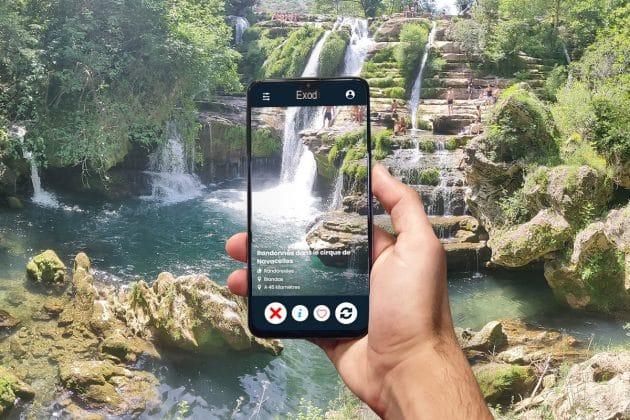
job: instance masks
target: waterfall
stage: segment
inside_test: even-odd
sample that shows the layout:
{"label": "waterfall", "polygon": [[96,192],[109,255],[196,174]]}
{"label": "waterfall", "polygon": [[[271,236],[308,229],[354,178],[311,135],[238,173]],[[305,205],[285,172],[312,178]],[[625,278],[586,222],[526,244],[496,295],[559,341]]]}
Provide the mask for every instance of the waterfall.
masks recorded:
{"label": "waterfall", "polygon": [[[323,107],[288,107],[285,113],[285,121],[283,139],[283,147],[281,173],[282,182],[291,182],[310,192],[316,176],[316,164],[314,156],[301,141],[299,136],[299,132],[321,121],[323,114]],[[316,77],[319,69],[319,59],[323,46],[331,31],[327,30],[317,42],[311,53],[306,65],[302,73],[302,77]]]}
{"label": "waterfall", "polygon": [[174,123],[167,123],[168,139],[149,155],[149,168],[147,172],[151,179],[152,194],[145,198],[166,203],[175,203],[189,200],[202,195],[203,185],[193,173],[186,153],[182,137]]}
{"label": "waterfall", "polygon": [[343,174],[340,169],[336,179],[334,188],[331,202],[328,210],[336,210],[341,206],[343,198],[343,192],[344,178]]}
{"label": "waterfall", "polygon": [[427,42],[425,46],[418,74],[413,84],[409,104],[412,123],[412,129],[417,129],[417,109],[420,102],[422,83],[423,72],[426,65],[431,47],[433,43],[436,31],[436,22],[433,22],[431,30],[429,34]]}
{"label": "waterfall", "polygon": [[234,24],[235,36],[234,40],[237,45],[242,43],[242,37],[245,30],[250,26],[248,21],[246,18],[239,16],[228,16],[229,19],[233,21]]}
{"label": "waterfall", "polygon": [[351,36],[350,41],[345,53],[344,60],[344,65],[342,73],[343,76],[358,76],[360,73],[370,46],[373,41],[369,36],[368,27],[368,23],[366,19],[352,18],[346,18],[342,21],[342,25],[348,25],[351,30]]}
{"label": "waterfall", "polygon": [[23,140],[26,134],[24,127],[15,125],[10,129],[9,134],[12,136],[17,138],[22,146],[23,154],[23,158],[29,162],[30,168],[31,179],[33,190],[32,202],[43,207],[59,207],[59,203],[53,193],[44,190],[41,184],[41,180],[36,160],[33,157],[32,153],[24,148]]}

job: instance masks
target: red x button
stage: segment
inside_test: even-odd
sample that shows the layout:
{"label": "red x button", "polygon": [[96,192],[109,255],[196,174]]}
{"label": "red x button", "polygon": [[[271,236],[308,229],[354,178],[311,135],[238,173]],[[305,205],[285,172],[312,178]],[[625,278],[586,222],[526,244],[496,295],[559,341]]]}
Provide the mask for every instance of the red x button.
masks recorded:
{"label": "red x button", "polygon": [[283,304],[276,302],[272,302],[266,306],[264,315],[266,320],[271,324],[277,325],[285,321],[287,314],[286,308]]}

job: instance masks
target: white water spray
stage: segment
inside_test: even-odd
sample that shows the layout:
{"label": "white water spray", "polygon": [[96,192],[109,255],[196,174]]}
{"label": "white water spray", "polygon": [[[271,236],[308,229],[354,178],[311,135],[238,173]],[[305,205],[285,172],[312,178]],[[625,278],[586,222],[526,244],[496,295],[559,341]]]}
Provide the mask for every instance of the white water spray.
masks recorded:
{"label": "white water spray", "polygon": [[425,46],[418,74],[413,84],[409,104],[412,123],[412,129],[417,129],[417,113],[421,95],[422,81],[424,71],[432,44],[433,44],[436,31],[436,22],[433,22],[431,30],[428,36],[427,42]]}
{"label": "white water spray", "polygon": [[351,36],[350,41],[345,53],[344,60],[344,65],[342,73],[343,76],[358,76],[362,69],[366,57],[373,40],[369,37],[368,24],[367,19],[351,18],[343,18],[340,26],[349,25],[351,32]]}
{"label": "white water spray", "polygon": [[235,36],[234,41],[236,45],[241,44],[243,35],[246,29],[250,26],[248,21],[246,18],[239,16],[227,16],[234,24]]}
{"label": "white water spray", "polygon": [[24,148],[24,144],[23,141],[26,134],[24,127],[15,125],[10,129],[9,134],[18,139],[22,146],[23,153],[23,157],[29,162],[30,166],[31,178],[33,190],[32,202],[41,206],[55,208],[60,206],[54,194],[43,189],[36,160],[33,157],[32,153]]}
{"label": "white water spray", "polygon": [[149,157],[149,168],[147,172],[151,178],[152,191],[150,196],[144,198],[165,203],[175,203],[189,200],[198,197],[202,194],[203,186],[199,180],[192,172],[192,168],[188,167],[191,161],[188,160],[182,137],[174,123],[167,123],[168,140],[158,147]]}

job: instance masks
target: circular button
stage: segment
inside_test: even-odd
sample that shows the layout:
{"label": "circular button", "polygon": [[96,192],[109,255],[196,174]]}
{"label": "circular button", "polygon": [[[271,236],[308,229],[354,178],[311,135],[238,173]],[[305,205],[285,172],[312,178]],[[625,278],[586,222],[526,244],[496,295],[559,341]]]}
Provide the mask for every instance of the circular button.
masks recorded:
{"label": "circular button", "polygon": [[294,306],[291,313],[294,320],[298,322],[302,322],[306,320],[308,317],[308,310],[306,306],[302,305],[297,305],[295,306]]}
{"label": "circular button", "polygon": [[345,94],[346,98],[349,100],[351,100],[355,98],[355,91],[353,90],[347,90]]}
{"label": "circular button", "polygon": [[335,316],[338,322],[345,325],[353,323],[357,319],[358,313],[356,306],[354,304],[347,302],[343,302],[336,307],[335,312]]}
{"label": "circular button", "polygon": [[276,302],[272,302],[266,306],[264,314],[267,321],[271,324],[277,325],[285,321],[287,314],[286,308],[283,304]]}
{"label": "circular button", "polygon": [[319,305],[314,308],[313,312],[313,316],[317,321],[322,322],[323,322],[329,319],[331,312],[329,308],[325,305]]}

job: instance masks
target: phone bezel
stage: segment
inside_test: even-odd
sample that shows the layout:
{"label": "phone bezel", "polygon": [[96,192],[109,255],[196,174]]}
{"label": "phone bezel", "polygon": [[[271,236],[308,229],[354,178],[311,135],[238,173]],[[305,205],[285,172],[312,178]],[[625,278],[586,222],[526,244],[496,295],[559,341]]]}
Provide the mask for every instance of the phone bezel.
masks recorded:
{"label": "phone bezel", "polygon": [[[247,92],[246,131],[247,143],[247,241],[248,313],[248,326],[254,336],[262,338],[356,338],[367,334],[368,324],[354,330],[320,330],[316,331],[294,330],[266,330],[257,328],[252,321],[254,315],[252,309],[252,299],[257,298],[252,296],[253,286],[253,279],[250,255],[251,255],[252,238],[251,179],[252,162],[251,151],[251,94],[252,88],[261,84],[289,83],[293,85],[298,84],[308,84],[309,89],[331,82],[337,84],[341,81],[350,81],[360,84],[365,90],[367,100],[365,104],[358,104],[366,106],[366,134],[368,167],[367,174],[368,206],[368,254],[369,280],[371,276],[372,262],[372,205],[371,172],[372,155],[371,146],[371,127],[369,86],[366,80],[358,77],[315,78],[279,79],[261,80],[250,83]],[[369,297],[368,300],[368,312],[367,317],[369,320]],[[368,280],[368,294],[369,296],[370,285]]]}

